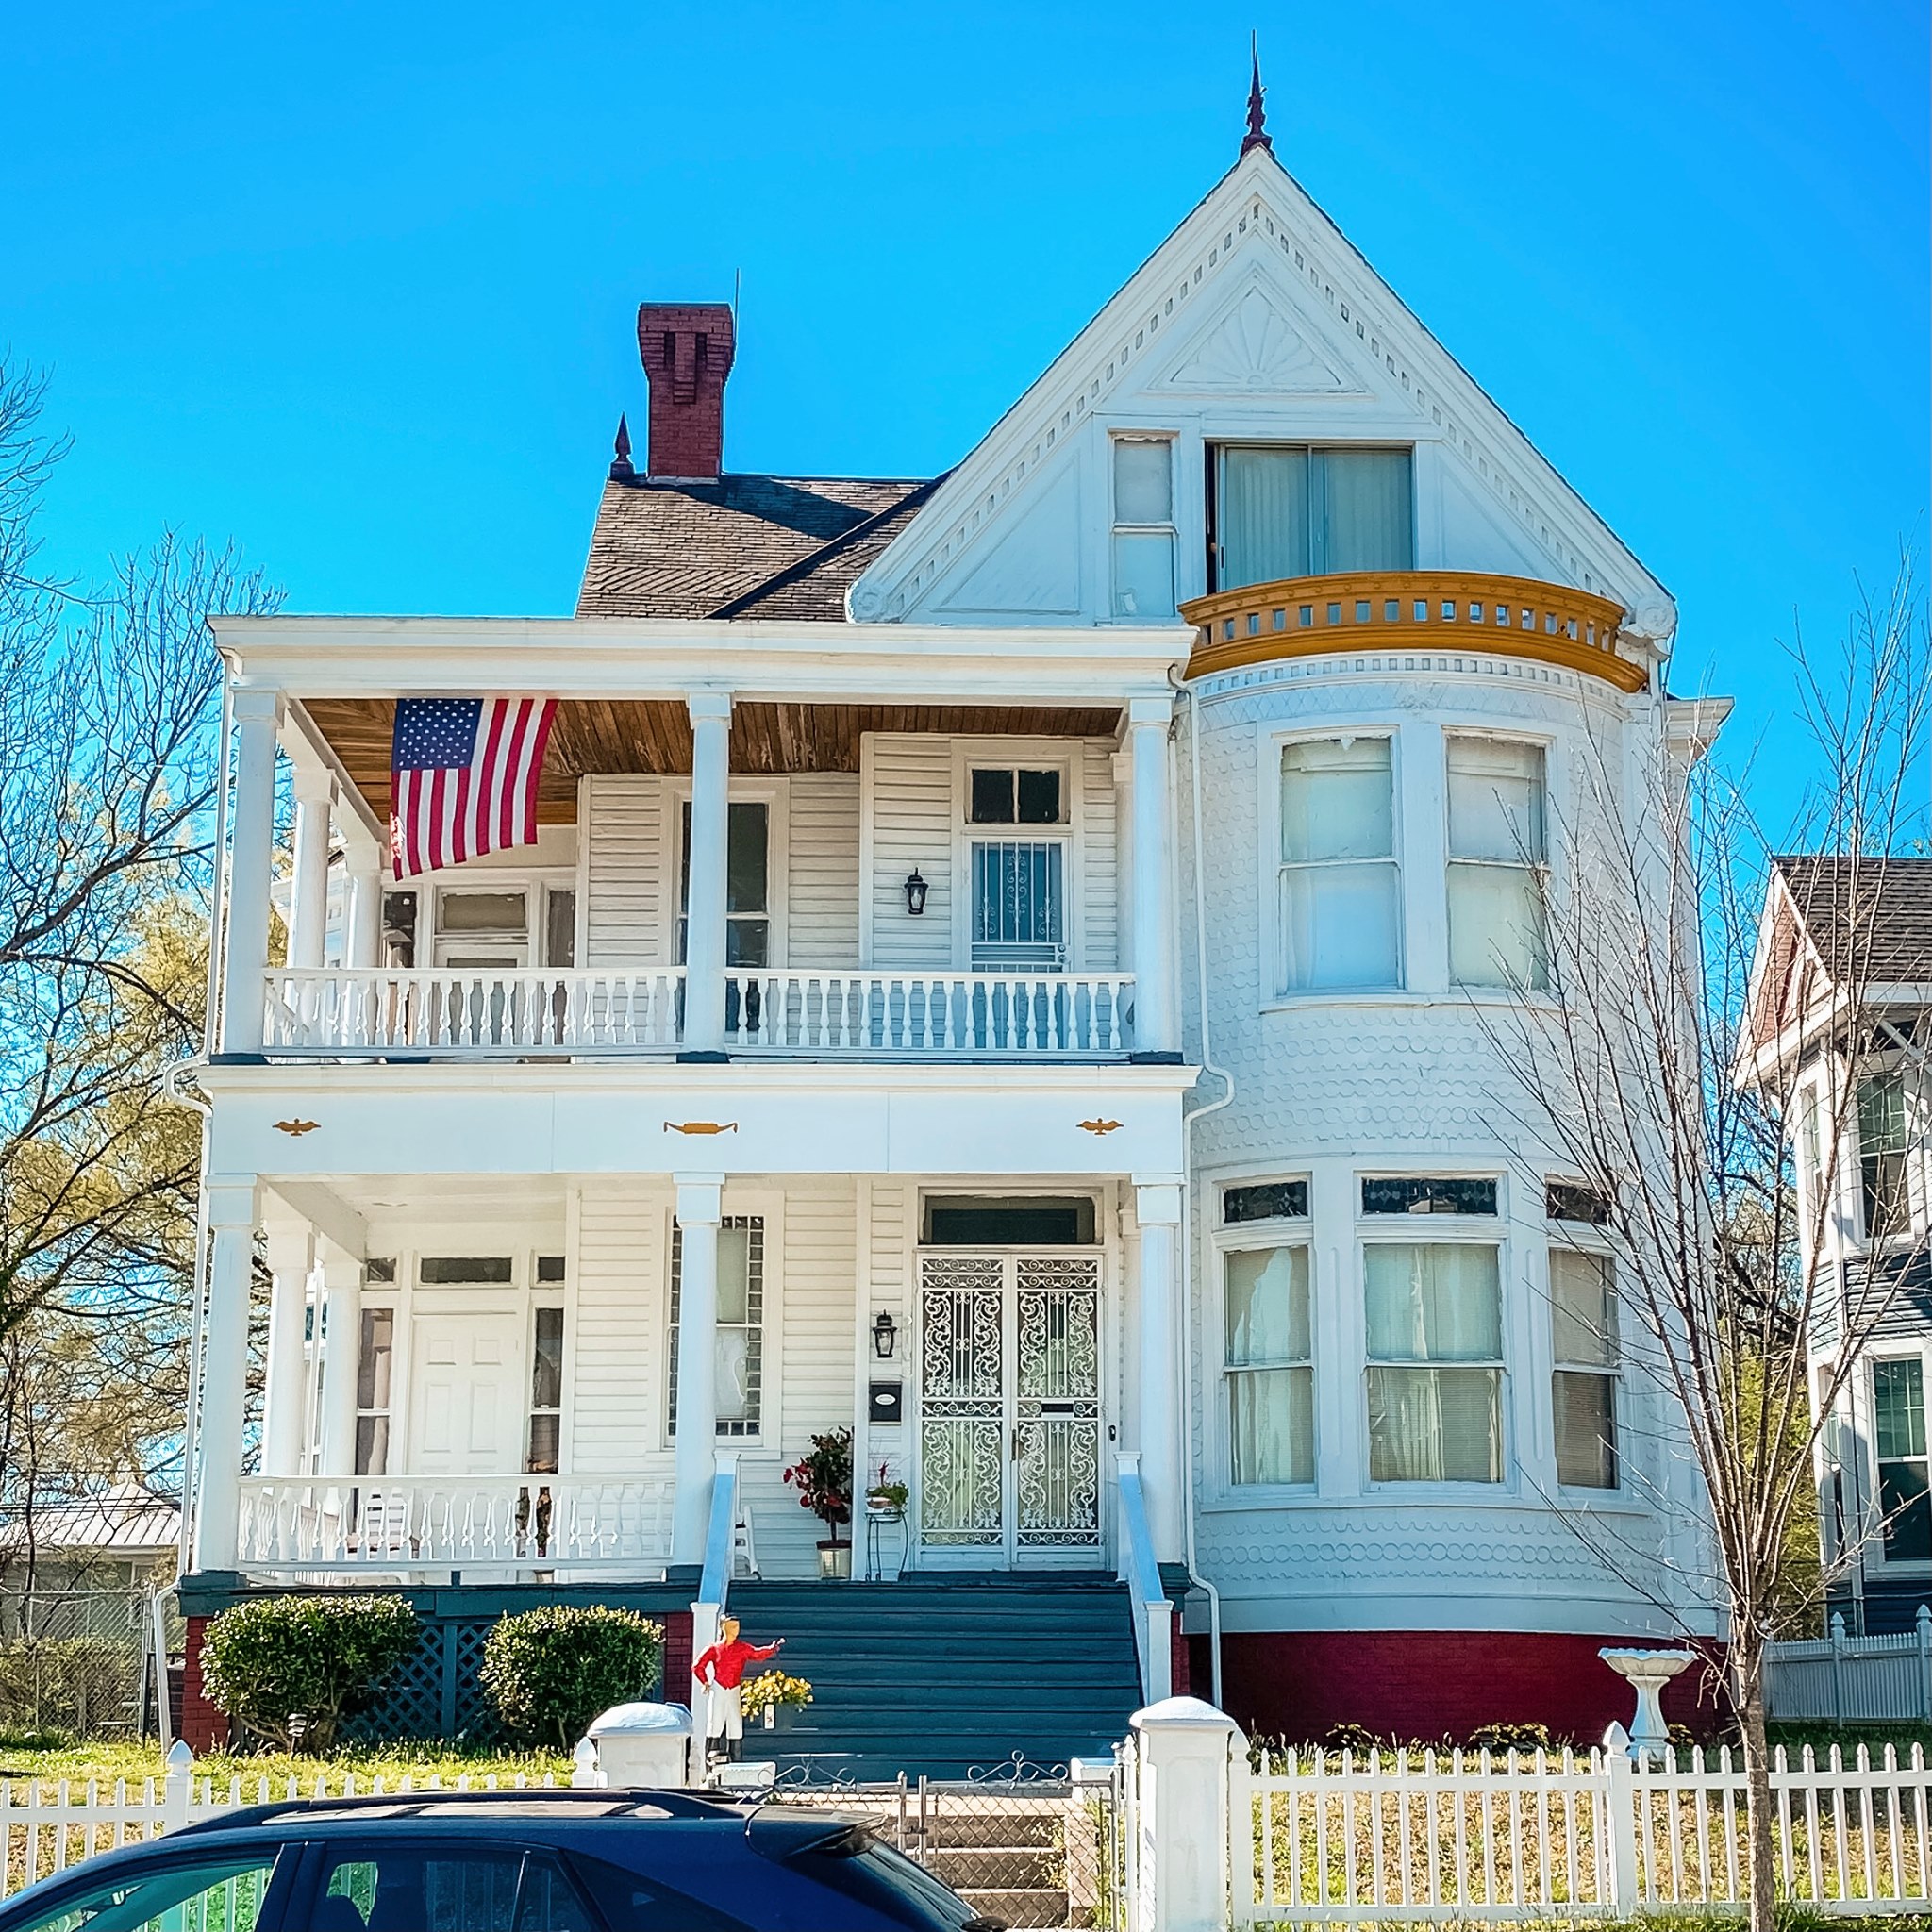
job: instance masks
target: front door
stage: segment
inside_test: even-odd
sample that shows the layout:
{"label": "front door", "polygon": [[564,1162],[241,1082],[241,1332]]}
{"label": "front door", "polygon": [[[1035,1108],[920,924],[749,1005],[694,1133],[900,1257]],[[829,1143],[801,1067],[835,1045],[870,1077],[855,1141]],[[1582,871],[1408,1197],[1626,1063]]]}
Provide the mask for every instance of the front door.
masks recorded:
{"label": "front door", "polygon": [[1093,1566],[1101,1558],[1101,1270],[1098,1257],[1058,1254],[924,1255],[921,1258],[918,1442],[918,1538],[921,1563],[930,1567]]}
{"label": "front door", "polygon": [[508,1474],[523,1467],[522,1428],[521,1316],[514,1313],[449,1312],[419,1315],[412,1339],[411,1473],[422,1474]]}

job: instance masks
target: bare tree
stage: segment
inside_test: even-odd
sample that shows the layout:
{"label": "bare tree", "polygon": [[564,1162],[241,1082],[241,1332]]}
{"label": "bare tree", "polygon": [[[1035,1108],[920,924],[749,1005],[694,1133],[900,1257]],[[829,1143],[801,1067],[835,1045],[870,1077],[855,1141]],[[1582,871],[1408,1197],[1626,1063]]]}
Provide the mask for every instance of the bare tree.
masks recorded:
{"label": "bare tree", "polygon": [[[1701,1572],[1657,1590],[1659,1550],[1627,1540],[1603,1518],[1569,1513],[1604,1561],[1675,1616],[1688,1596],[1722,1604],[1727,1619],[1722,1674],[1741,1728],[1747,1774],[1753,1928],[1771,1926],[1774,1887],[1764,1676],[1767,1645],[1814,1610],[1807,1590],[1791,1588],[1787,1541],[1809,1503],[1822,1423],[1895,1296],[1902,1255],[1849,1282],[1816,1265],[1831,1208],[1828,1191],[1794,1187],[1792,1143],[1802,1095],[1824,1094],[1810,1120],[1828,1173],[1856,1135],[1860,1081],[1900,1044],[1881,991],[1897,974],[1897,934],[1885,913],[1886,863],[1924,833],[1924,740],[1932,712],[1932,655],[1908,571],[1883,602],[1863,608],[1828,661],[1790,653],[1818,773],[1804,816],[1804,842],[1828,860],[1800,861],[1769,853],[1739,794],[1699,754],[1706,720],[1684,705],[1660,741],[1640,749],[1625,727],[1594,724],[1566,844],[1577,859],[1566,890],[1545,895],[1549,997],[1513,1003],[1490,1025],[1520,1095],[1515,1123],[1545,1167],[1574,1176],[1591,1197],[1614,1260],[1624,1367],[1661,1393],[1665,1436],[1688,1442],[1698,1483],[1659,1486],[1658,1507],[1696,1513]],[[1831,1342],[1811,1388],[1807,1342]]]}

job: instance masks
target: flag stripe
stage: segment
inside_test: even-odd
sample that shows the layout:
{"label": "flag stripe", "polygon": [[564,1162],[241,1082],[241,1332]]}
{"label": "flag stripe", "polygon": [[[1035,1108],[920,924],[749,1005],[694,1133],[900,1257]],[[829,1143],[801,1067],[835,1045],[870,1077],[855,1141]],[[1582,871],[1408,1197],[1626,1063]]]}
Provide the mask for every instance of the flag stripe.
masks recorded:
{"label": "flag stripe", "polygon": [[475,699],[398,700],[391,761],[391,854],[397,879],[538,840],[538,798],[544,753],[557,701],[525,696]]}

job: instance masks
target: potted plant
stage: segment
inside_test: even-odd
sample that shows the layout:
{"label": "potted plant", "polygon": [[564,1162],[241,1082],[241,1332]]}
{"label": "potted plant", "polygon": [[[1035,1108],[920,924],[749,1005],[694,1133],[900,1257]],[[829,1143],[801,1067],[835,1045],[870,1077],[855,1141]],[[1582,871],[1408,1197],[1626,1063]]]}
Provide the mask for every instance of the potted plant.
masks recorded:
{"label": "potted plant", "polygon": [[798,1490],[800,1503],[824,1522],[831,1534],[817,1543],[822,1579],[849,1579],[851,1573],[851,1544],[839,1536],[840,1528],[852,1521],[853,1487],[852,1433],[849,1428],[813,1435],[810,1450],[784,1473],[784,1480]]}
{"label": "potted plant", "polygon": [[882,1522],[895,1523],[903,1521],[909,1495],[909,1489],[904,1481],[889,1480],[889,1465],[883,1462],[879,1465],[877,1481],[868,1489],[866,1503],[868,1515]]}
{"label": "potted plant", "polygon": [[767,1729],[788,1729],[798,1711],[812,1702],[812,1687],[808,1681],[774,1669],[745,1680],[741,1693],[742,1715],[747,1724],[760,1724]]}

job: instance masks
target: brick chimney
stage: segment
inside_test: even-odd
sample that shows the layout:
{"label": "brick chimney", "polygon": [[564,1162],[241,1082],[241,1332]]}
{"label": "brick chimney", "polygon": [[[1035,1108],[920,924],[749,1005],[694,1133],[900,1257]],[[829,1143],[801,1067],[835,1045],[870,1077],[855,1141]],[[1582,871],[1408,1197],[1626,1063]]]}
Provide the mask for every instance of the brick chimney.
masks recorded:
{"label": "brick chimney", "polygon": [[645,472],[648,477],[715,480],[721,473],[723,432],[723,392],[734,356],[734,325],[730,306],[723,304],[644,304],[639,308],[638,329],[641,358],[650,385]]}

